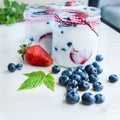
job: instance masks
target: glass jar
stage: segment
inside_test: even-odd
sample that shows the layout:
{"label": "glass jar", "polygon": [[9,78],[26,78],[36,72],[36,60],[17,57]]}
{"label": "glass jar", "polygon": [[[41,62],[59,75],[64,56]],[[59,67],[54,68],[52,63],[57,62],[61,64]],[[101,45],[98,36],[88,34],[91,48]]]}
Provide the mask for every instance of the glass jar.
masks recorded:
{"label": "glass jar", "polygon": [[99,39],[99,34],[96,28],[100,22],[100,18],[95,16],[91,18],[91,16],[86,12],[61,12],[55,15],[55,23],[53,33],[52,51],[53,57],[56,63],[60,64],[61,66],[68,67],[75,67],[81,65],[85,65],[94,61],[95,59],[96,52]]}
{"label": "glass jar", "polygon": [[26,34],[26,38],[25,43],[28,44],[39,44],[50,54],[51,54],[52,48],[52,31],[51,26],[53,18],[53,15],[54,9],[49,6],[50,5],[43,6],[36,4],[35,5],[31,5],[27,6],[24,12],[25,26]]}

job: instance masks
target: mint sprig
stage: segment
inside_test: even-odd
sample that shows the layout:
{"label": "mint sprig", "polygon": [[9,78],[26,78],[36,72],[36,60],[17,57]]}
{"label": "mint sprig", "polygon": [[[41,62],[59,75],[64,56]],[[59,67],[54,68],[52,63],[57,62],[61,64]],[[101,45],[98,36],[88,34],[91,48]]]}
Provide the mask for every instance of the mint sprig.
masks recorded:
{"label": "mint sprig", "polygon": [[27,78],[28,77],[21,85],[18,89],[19,90],[24,90],[31,89],[41,86],[43,84],[48,88],[53,91],[54,91],[55,82],[54,81],[54,76],[53,78],[52,74],[48,73],[47,75],[42,71],[35,71],[37,72],[33,72],[24,74]]}
{"label": "mint sprig", "polygon": [[28,5],[24,3],[21,3],[21,4],[16,1],[3,0],[4,6],[3,8],[0,8],[0,24],[12,24],[18,22],[20,22],[24,20],[23,15],[23,11],[24,13],[25,7]]}

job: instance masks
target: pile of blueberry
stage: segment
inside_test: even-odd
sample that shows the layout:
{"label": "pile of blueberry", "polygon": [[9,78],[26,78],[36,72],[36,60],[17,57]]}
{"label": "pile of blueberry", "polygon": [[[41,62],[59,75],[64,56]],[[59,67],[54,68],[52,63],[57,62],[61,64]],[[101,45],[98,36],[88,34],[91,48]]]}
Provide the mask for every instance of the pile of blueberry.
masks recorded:
{"label": "pile of blueberry", "polygon": [[23,68],[23,64],[21,63],[16,64],[12,63],[9,63],[8,66],[8,71],[11,72],[15,72],[17,70],[21,70]]}
{"label": "pile of blueberry", "polygon": [[[74,104],[79,102],[80,101],[80,97],[78,93],[78,91],[84,91],[83,95],[81,96],[81,100],[82,104],[87,105],[93,105],[91,104],[96,103],[98,104],[103,103],[105,99],[104,95],[100,94],[101,93],[94,95],[93,94],[89,92],[84,92],[87,91],[90,87],[92,84],[92,89],[95,91],[101,91],[103,89],[103,85],[99,80],[99,76],[97,76],[103,72],[103,68],[100,66],[100,62],[103,60],[103,56],[101,55],[97,55],[95,59],[97,60],[91,64],[85,65],[87,66],[79,66],[75,68],[68,68],[65,70],[61,72],[61,76],[59,78],[59,84],[66,87],[66,102],[70,104]],[[52,67],[52,73],[56,74],[60,72],[60,67],[56,65]],[[109,78],[110,83],[112,80],[112,83],[117,81],[118,79],[117,75],[110,75]]]}

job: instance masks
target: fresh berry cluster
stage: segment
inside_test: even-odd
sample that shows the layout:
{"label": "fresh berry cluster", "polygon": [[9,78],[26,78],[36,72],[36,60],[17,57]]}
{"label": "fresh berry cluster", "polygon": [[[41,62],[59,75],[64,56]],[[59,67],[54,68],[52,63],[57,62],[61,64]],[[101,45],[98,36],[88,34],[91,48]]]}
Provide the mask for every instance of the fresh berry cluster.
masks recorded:
{"label": "fresh berry cluster", "polygon": [[[91,88],[89,87],[92,86],[92,90],[97,91],[101,91],[103,88],[103,84],[100,82],[99,77],[98,75],[102,73],[103,72],[103,68],[101,67],[100,63],[103,59],[103,56],[101,55],[97,55],[95,59],[96,61],[91,64],[89,64],[85,66],[79,66],[75,68],[68,68],[61,72],[61,76],[59,78],[59,84],[66,87],[66,102],[70,104],[74,104],[80,101],[80,96],[78,92],[79,91],[86,91]],[[104,95],[100,94],[101,93],[94,95],[92,93],[88,92],[84,92],[84,93],[81,97],[81,103],[87,105],[93,105],[91,104],[96,103],[98,104],[103,103],[105,99]],[[115,74],[109,76],[109,81],[113,83],[117,81],[118,79],[117,75],[113,75]],[[52,73],[59,73],[60,71],[60,67],[56,65],[52,67]]]}
{"label": "fresh berry cluster", "polygon": [[21,70],[23,68],[23,64],[21,63],[16,64],[12,63],[9,63],[8,66],[8,71],[11,72],[15,72],[17,70]]}

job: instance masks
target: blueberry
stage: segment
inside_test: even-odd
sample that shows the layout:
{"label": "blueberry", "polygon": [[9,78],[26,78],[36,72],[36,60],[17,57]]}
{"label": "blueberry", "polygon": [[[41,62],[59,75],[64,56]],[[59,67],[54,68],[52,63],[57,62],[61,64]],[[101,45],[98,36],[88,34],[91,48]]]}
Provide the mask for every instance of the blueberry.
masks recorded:
{"label": "blueberry", "polygon": [[29,36],[29,39],[30,41],[34,41],[34,39],[32,35],[30,38]]}
{"label": "blueberry", "polygon": [[75,104],[79,102],[80,98],[79,94],[78,93],[74,91],[69,91],[71,92],[67,92],[66,97],[66,102],[69,104]]}
{"label": "blueberry", "polygon": [[91,83],[96,82],[99,80],[98,76],[94,74],[90,74],[89,77],[89,79]]}
{"label": "blueberry", "polygon": [[101,62],[103,60],[103,56],[101,55],[97,55],[95,59],[97,60],[95,61]]}
{"label": "blueberry", "polygon": [[82,81],[78,83],[78,87],[80,91],[85,91],[89,89],[90,87],[90,86],[89,82],[82,80],[84,81]]}
{"label": "blueberry", "polygon": [[72,76],[73,72],[70,70],[64,70],[63,72],[62,70],[62,75],[65,75],[69,77]]}
{"label": "blueberry", "polygon": [[96,101],[95,99],[95,103],[100,104],[104,102],[105,100],[105,99],[104,95],[100,94],[96,94],[95,97]]}
{"label": "blueberry", "polygon": [[92,63],[93,66],[97,68],[98,67],[100,67],[100,64],[96,61]]}
{"label": "blueberry", "polygon": [[80,75],[82,80],[88,81],[89,79],[89,75],[85,72],[81,72]]}
{"label": "blueberry", "polygon": [[72,45],[72,42],[68,42],[67,45],[69,47],[73,46]]}
{"label": "blueberry", "polygon": [[83,71],[85,70],[85,67],[83,66],[79,66],[78,65],[77,70],[79,69]]}
{"label": "blueberry", "polygon": [[80,75],[81,75],[82,71],[81,69],[77,69],[73,72]]}
{"label": "blueberry", "polygon": [[76,87],[68,86],[67,87],[67,93],[71,91],[73,91],[77,93],[78,89]]}
{"label": "blueberry", "polygon": [[69,80],[69,77],[65,75],[63,75],[59,77],[59,84],[65,86],[66,86]]}
{"label": "blueberry", "polygon": [[97,72],[98,75],[102,73],[103,72],[103,68],[102,67],[98,67],[96,68]]}
{"label": "blueberry", "polygon": [[103,86],[101,82],[94,82],[93,85],[93,90],[96,91],[101,91],[103,88]]}
{"label": "blueberry", "polygon": [[60,72],[61,68],[60,70],[60,66],[56,65],[52,67],[52,73],[56,74]]}
{"label": "blueberry", "polygon": [[65,31],[61,31],[61,34],[65,33],[63,32]]}
{"label": "blueberry", "polygon": [[50,24],[48,21],[47,24]]}
{"label": "blueberry", "polygon": [[9,65],[8,63],[8,71],[10,72],[14,72],[16,69],[16,65],[14,63],[10,63]]}
{"label": "blueberry", "polygon": [[88,74],[97,74],[97,69],[91,64],[90,64],[86,66],[85,69]]}
{"label": "blueberry", "polygon": [[83,94],[82,97],[82,104],[87,105],[93,105],[91,104],[95,103],[95,99],[96,101],[95,96],[91,93],[87,92]]}
{"label": "blueberry", "polygon": [[65,48],[61,48],[62,51],[66,51],[66,49]]}
{"label": "blueberry", "polygon": [[21,70],[23,68],[23,64],[19,63],[17,65],[16,63],[16,68],[17,70]]}
{"label": "blueberry", "polygon": [[109,76],[109,82],[114,83],[118,81],[118,76],[114,74],[113,74]]}
{"label": "blueberry", "polygon": [[81,76],[78,74],[73,73],[71,77],[71,79],[73,79],[79,82],[81,80]]}
{"label": "blueberry", "polygon": [[67,86],[76,87],[78,86],[78,82],[75,80],[69,80],[67,84]]}
{"label": "blueberry", "polygon": [[58,48],[57,47],[53,48],[57,51],[58,51]]}
{"label": "blueberry", "polygon": [[76,70],[74,68],[70,67],[68,67],[67,69],[69,72],[69,69],[72,73]]}

